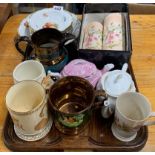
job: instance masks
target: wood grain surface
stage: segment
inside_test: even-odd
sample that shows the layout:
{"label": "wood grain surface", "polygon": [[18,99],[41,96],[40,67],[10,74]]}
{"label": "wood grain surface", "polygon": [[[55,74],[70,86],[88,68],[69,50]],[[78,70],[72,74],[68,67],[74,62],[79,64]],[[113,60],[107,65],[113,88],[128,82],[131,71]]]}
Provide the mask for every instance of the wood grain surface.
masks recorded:
{"label": "wood grain surface", "polygon": [[[153,111],[155,111],[155,15],[130,15],[130,16],[132,39],[133,52],[131,61],[136,80],[138,85],[139,91],[149,98],[150,102],[151,102]],[[0,151],[9,151],[4,144],[2,138],[2,131],[4,124],[5,119],[7,112],[4,101],[6,92],[13,83],[12,72],[15,66],[22,60],[22,56],[16,51],[14,44],[14,38],[17,33],[17,29],[21,21],[27,14],[21,14],[10,17],[4,27],[0,35],[0,91],[0,136],[1,134],[0,141]],[[148,128],[149,132],[148,140],[142,151],[155,151],[155,126],[151,126]]]}

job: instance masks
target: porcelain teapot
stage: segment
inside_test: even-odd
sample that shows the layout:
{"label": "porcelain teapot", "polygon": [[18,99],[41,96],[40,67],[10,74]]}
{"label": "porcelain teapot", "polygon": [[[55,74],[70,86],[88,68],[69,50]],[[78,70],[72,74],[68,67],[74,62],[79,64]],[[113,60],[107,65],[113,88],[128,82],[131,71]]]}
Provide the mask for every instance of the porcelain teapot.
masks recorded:
{"label": "porcelain teapot", "polygon": [[104,90],[106,95],[105,98],[104,104],[101,110],[101,113],[104,118],[107,118],[111,116],[114,112],[115,108],[115,104],[117,97],[123,93],[128,92],[134,92],[136,91],[135,86],[130,74],[127,73],[128,64],[126,63],[125,63],[122,68],[121,70],[116,70],[110,71],[104,74],[103,75],[97,85],[97,89],[100,90]]}
{"label": "porcelain teapot", "polygon": [[82,59],[75,59],[73,60],[65,66],[63,70],[62,69],[61,73],[56,73],[49,71],[48,70],[48,74],[55,77],[60,78],[68,76],[78,76],[83,78],[89,81],[93,86],[95,88],[97,83],[102,76],[104,74],[113,68],[114,68],[114,65],[112,64],[108,64],[104,66],[102,70],[97,69],[97,67],[92,63]]}

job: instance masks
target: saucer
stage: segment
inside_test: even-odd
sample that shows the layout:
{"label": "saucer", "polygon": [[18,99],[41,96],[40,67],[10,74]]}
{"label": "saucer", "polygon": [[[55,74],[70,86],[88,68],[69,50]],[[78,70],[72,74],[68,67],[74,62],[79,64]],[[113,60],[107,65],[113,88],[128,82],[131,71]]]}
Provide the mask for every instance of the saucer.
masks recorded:
{"label": "saucer", "polygon": [[30,19],[29,17],[29,26],[35,31],[36,31],[43,28],[48,22],[48,25],[52,25],[60,31],[63,32],[71,25],[72,25],[72,18],[70,14],[66,11],[59,11],[52,8],[46,8],[41,10],[40,10],[33,13],[32,14]]}
{"label": "saucer", "polygon": [[[74,14],[64,10],[63,12],[65,12],[69,14],[70,14],[70,15],[72,19],[71,27],[73,28],[68,27],[65,32],[70,33],[76,36],[76,38],[79,36],[81,23],[80,20],[78,20],[77,16]],[[18,35],[21,36],[26,36],[30,37],[31,35],[29,28],[29,27],[26,26],[28,25],[31,18],[32,14],[29,15],[22,20],[18,28]],[[61,30],[57,28],[60,32]]]}
{"label": "saucer", "polygon": [[52,117],[49,117],[49,120],[47,124],[43,130],[39,133],[34,135],[27,134],[23,134],[20,130],[21,129],[17,128],[14,124],[14,129],[17,136],[21,139],[27,141],[36,141],[41,139],[45,137],[49,132],[53,124],[53,120]]}
{"label": "saucer", "polygon": [[22,20],[18,28],[18,34],[21,38],[21,36],[25,36],[30,37],[30,34],[29,29],[26,25],[28,24],[29,19],[31,16],[31,14],[29,15]]}
{"label": "saucer", "polygon": [[119,130],[117,128],[114,123],[113,123],[111,127],[112,135],[113,133],[114,137],[121,141],[125,142],[129,142],[135,139],[137,135],[137,133],[133,134],[132,136],[128,136],[124,137],[119,134]]}

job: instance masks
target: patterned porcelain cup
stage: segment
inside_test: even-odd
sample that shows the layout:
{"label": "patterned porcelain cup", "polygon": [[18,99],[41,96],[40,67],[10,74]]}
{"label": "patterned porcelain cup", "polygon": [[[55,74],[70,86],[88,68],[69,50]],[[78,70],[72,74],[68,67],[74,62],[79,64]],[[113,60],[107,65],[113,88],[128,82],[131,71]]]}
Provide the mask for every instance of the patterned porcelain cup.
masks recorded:
{"label": "patterned porcelain cup", "polygon": [[122,50],[120,51],[124,50],[124,42],[125,44],[124,37],[124,19],[122,14],[118,13],[111,13],[107,15],[104,20],[103,41],[103,49],[106,50],[119,50],[117,51]]}
{"label": "patterned porcelain cup", "polygon": [[47,135],[48,131],[49,132],[52,125],[52,119],[49,113],[48,114],[47,103],[47,96],[45,90],[41,84],[35,81],[29,80],[25,81],[23,81],[16,84],[11,87],[8,91],[6,95],[6,105],[14,124],[14,129],[17,136],[22,139],[26,141],[35,141],[40,139]]}
{"label": "patterned porcelain cup", "polygon": [[138,130],[143,126],[151,125],[155,125],[155,121],[148,121],[149,117],[155,116],[155,112],[152,112],[151,107],[151,105],[148,99],[143,95],[139,93],[135,92],[128,92],[119,96],[116,101],[115,115],[113,124],[112,125],[112,132],[113,134],[118,140],[127,142],[132,140],[135,139]]}
{"label": "patterned porcelain cup", "polygon": [[86,26],[84,30],[84,38],[83,45],[83,49],[97,49],[99,50],[100,49],[101,51],[102,47],[102,41],[103,25],[99,22],[95,22],[97,21],[93,22],[92,22],[87,25]]}

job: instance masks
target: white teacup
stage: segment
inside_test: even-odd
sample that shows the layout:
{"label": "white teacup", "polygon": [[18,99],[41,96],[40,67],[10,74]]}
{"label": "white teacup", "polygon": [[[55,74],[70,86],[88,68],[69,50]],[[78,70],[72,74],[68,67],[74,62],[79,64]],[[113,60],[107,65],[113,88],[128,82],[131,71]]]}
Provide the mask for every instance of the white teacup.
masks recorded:
{"label": "white teacup", "polygon": [[31,80],[25,80],[14,85],[9,89],[6,95],[6,105],[14,124],[14,129],[17,136],[22,139],[28,141],[35,141],[40,139],[44,137],[50,130],[53,121],[48,111],[47,104],[47,97],[46,92],[42,85],[39,83],[35,81]]}
{"label": "white teacup", "polygon": [[34,80],[40,83],[42,83],[43,78],[46,77],[45,69],[44,69],[43,65],[39,62],[35,60],[27,60],[23,62],[22,62],[16,66],[13,72],[13,76],[14,82],[15,84],[24,80]]}
{"label": "white teacup", "polygon": [[121,141],[123,141],[127,142],[132,140],[136,138],[137,132],[142,126],[149,125],[155,125],[155,121],[148,121],[148,118],[154,116],[155,116],[155,112],[152,112],[151,107],[151,105],[148,99],[143,95],[139,93],[135,92],[128,92],[119,96],[116,101],[115,114],[114,121],[112,125],[112,132],[115,137]]}

